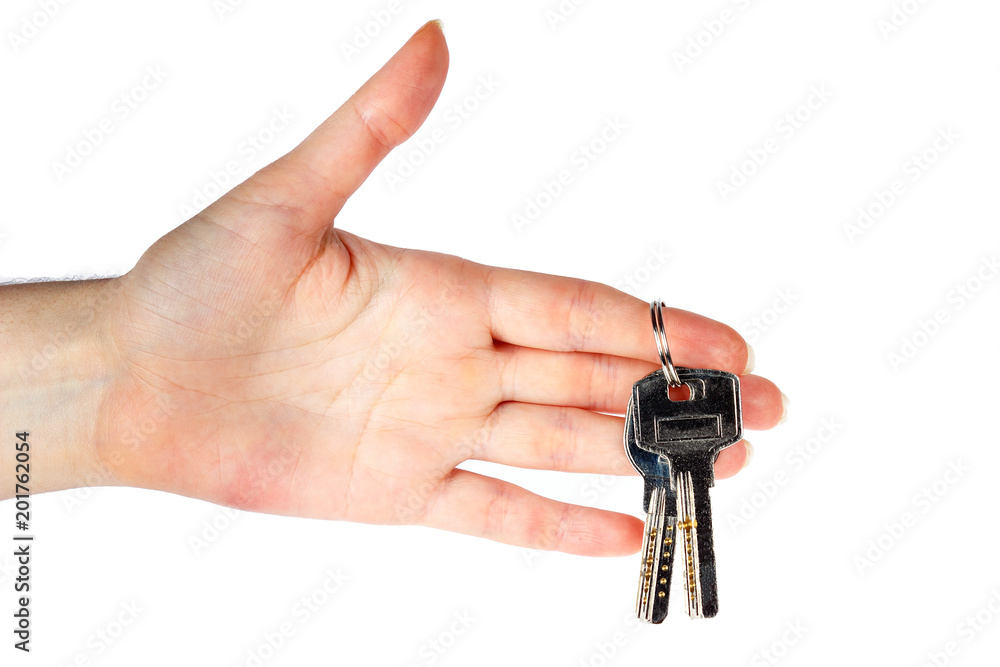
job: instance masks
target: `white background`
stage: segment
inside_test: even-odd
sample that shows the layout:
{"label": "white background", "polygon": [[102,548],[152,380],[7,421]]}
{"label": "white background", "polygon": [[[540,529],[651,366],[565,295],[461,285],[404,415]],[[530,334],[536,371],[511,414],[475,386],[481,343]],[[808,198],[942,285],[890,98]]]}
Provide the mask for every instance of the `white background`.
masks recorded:
{"label": "white background", "polygon": [[[693,622],[675,604],[664,626],[640,626],[631,618],[640,557],[593,559],[535,552],[422,528],[370,526],[228,513],[208,503],[133,489],[100,489],[37,496],[33,654],[11,650],[12,558],[0,549],[1,664],[198,665],[265,665],[376,665],[901,664],[984,664],[1000,651],[1000,550],[996,530],[998,318],[997,234],[998,3],[987,1],[900,3],[913,15],[896,13],[890,0],[809,3],[786,0],[673,3],[592,0],[553,24],[554,0],[491,3],[403,0],[399,13],[350,60],[342,50],[388,1],[248,0],[222,15],[212,0],[66,2],[45,22],[37,0],[6,0],[1,13],[0,278],[116,275],[127,271],[153,241],[185,220],[184,207],[212,188],[212,174],[236,159],[241,180],[295,145],[365,80],[427,19],[442,17],[452,56],[449,81],[424,130],[387,160],[338,218],[339,227],[391,245],[439,250],[484,262],[599,280],[728,322],[754,341],[759,373],[773,379],[792,398],[790,421],[771,432],[749,434],[758,452],[750,468],[713,489],[721,607],[716,620]],[[479,466],[549,496],[641,515],[638,481]],[[571,169],[573,183],[524,228],[511,222],[561,169]],[[435,127],[447,138],[394,192],[385,180]],[[107,116],[113,131],[61,181],[53,168]],[[626,127],[582,173],[572,159],[611,119]],[[142,83],[148,66],[167,73],[124,120],[114,101]],[[254,155],[243,143],[266,128],[276,108],[295,118]],[[264,642],[287,620],[295,631],[275,653]],[[724,200],[718,189],[735,171],[754,172]],[[307,619],[294,611],[298,600],[313,595],[326,601]],[[444,115],[456,104],[478,107],[459,126]],[[122,604],[141,607],[135,622],[118,634]],[[860,206],[881,214],[852,237]],[[319,593],[329,572],[348,578],[334,594]],[[879,212],[878,201],[898,178],[903,193]],[[500,86],[476,101],[477,81],[491,76]],[[744,162],[770,147],[763,166]],[[105,630],[117,635],[109,647],[96,637]],[[211,541],[196,554],[191,537]],[[34,35],[15,48],[10,35]]]}

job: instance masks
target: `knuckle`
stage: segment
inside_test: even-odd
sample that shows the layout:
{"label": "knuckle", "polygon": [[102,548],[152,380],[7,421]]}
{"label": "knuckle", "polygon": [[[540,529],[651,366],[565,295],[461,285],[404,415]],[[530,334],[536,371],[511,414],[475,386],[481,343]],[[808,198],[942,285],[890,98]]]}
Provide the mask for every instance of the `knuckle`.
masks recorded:
{"label": "knuckle", "polygon": [[494,493],[484,513],[484,523],[482,534],[489,539],[502,540],[512,499],[512,489],[503,483],[498,490]]}
{"label": "knuckle", "polygon": [[536,516],[529,537],[534,549],[551,550],[558,550],[563,543],[573,523],[575,509],[573,505],[563,504],[557,513],[540,513]]}
{"label": "knuckle", "polygon": [[576,286],[571,295],[566,328],[567,332],[567,347],[572,351],[577,351],[585,348],[593,336],[597,322],[597,287],[595,283],[581,280]]}
{"label": "knuckle", "polygon": [[390,150],[401,143],[410,135],[409,131],[389,114],[372,103],[361,106],[355,102],[352,108],[372,139],[386,150]]}
{"label": "knuckle", "polygon": [[557,408],[553,428],[554,432],[550,441],[549,452],[549,464],[552,469],[558,471],[567,471],[571,470],[579,448],[577,421],[574,417],[574,413],[570,408]]}
{"label": "knuckle", "polygon": [[620,378],[619,368],[610,356],[604,355],[594,357],[588,391],[589,407],[594,408],[606,407],[613,404],[617,386]]}

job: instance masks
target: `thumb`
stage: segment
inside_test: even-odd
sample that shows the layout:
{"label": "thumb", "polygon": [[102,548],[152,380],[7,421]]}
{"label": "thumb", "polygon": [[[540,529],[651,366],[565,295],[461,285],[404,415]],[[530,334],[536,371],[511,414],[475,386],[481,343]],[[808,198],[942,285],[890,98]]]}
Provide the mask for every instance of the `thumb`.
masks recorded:
{"label": "thumb", "polygon": [[[392,149],[406,140],[421,126],[437,100],[445,81],[449,60],[448,50],[439,22],[431,21],[418,30],[400,50],[346,102],[292,151],[255,174],[232,192],[237,201],[259,203],[277,207],[291,214],[291,220],[286,223],[294,234],[317,238],[327,231],[349,197],[354,193]],[[256,216],[250,216],[235,224],[252,224]]]}

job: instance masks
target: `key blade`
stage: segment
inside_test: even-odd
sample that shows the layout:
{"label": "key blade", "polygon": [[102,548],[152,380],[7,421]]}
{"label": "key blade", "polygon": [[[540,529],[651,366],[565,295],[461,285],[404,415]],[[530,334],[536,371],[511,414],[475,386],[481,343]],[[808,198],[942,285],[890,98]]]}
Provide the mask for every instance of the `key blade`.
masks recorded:
{"label": "key blade", "polygon": [[718,596],[709,486],[706,480],[687,471],[677,473],[677,521],[676,538],[682,553],[682,564],[687,614],[693,618],[710,618],[716,616],[718,609]]}
{"label": "key blade", "polygon": [[669,463],[658,455],[636,447],[635,406],[631,401],[626,411],[625,448],[630,460],[644,478],[643,509],[647,512],[641,556],[640,578],[636,602],[636,616],[645,622],[657,624],[662,623],[667,615],[670,583],[675,549],[674,530],[676,506],[676,497],[671,488]]}
{"label": "key blade", "polygon": [[665,487],[657,486],[652,489],[650,500],[650,511],[647,515],[642,551],[643,558],[640,571],[640,579],[636,605],[636,616],[647,623],[659,624],[665,620],[668,610],[670,582],[673,567],[675,522],[674,516],[669,516],[672,510]]}

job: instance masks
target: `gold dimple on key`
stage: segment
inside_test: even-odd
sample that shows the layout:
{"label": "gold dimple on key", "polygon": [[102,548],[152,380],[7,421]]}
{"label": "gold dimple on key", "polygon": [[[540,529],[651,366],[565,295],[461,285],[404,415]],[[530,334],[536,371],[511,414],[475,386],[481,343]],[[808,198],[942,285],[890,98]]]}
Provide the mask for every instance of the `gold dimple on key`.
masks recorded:
{"label": "gold dimple on key", "polygon": [[678,525],[683,531],[687,570],[686,592],[692,603],[695,601],[697,594],[696,582],[697,574],[693,557],[693,529],[697,527],[697,521],[690,517],[685,517],[684,521],[679,522]]}

